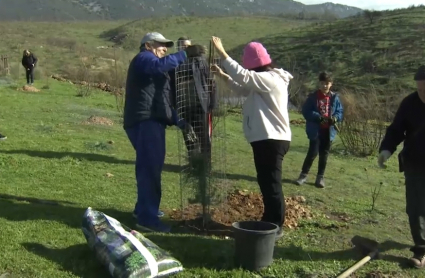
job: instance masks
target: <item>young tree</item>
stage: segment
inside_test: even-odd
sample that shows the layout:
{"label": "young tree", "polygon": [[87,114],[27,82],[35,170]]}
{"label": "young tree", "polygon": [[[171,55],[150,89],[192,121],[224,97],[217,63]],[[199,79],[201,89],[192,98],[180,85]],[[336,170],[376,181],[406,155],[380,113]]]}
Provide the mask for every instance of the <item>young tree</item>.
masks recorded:
{"label": "young tree", "polygon": [[373,24],[375,20],[376,19],[381,16],[382,16],[382,12],[381,11],[369,10],[365,10],[363,14],[364,14],[365,17],[369,20],[370,24]]}

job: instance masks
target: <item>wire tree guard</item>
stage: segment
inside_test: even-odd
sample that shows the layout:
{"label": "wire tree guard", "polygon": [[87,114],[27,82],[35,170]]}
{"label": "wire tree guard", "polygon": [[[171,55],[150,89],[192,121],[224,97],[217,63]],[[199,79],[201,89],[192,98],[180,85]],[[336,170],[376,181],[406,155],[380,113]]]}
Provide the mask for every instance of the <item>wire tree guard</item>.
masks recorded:
{"label": "wire tree guard", "polygon": [[[181,167],[180,178],[181,210],[181,220],[194,220],[186,218],[185,209],[198,207],[202,223],[202,229],[207,231],[211,218],[211,207],[223,204],[226,199],[228,190],[228,183],[226,179],[226,127],[225,123],[226,113],[223,103],[223,91],[216,83],[209,67],[213,64],[220,64],[220,59],[216,57],[210,39],[208,53],[204,57],[207,61],[207,88],[204,93],[199,93],[199,83],[195,84],[193,65],[199,58],[189,58],[188,61],[176,68],[176,106],[178,117],[187,123],[183,129],[178,129],[179,162]],[[206,44],[192,40],[192,44]],[[210,109],[212,103],[216,104]]]}

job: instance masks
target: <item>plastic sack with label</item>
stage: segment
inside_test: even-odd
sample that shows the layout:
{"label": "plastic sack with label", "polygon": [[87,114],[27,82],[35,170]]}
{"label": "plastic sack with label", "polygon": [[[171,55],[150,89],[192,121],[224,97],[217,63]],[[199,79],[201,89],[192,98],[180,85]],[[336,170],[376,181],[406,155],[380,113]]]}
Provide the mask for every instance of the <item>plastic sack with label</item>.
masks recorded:
{"label": "plastic sack with label", "polygon": [[82,230],[89,246],[95,253],[99,261],[108,268],[111,275],[115,278],[146,278],[163,277],[183,271],[181,263],[151,241],[135,230],[131,230],[115,219],[101,212],[88,208],[83,216]]}

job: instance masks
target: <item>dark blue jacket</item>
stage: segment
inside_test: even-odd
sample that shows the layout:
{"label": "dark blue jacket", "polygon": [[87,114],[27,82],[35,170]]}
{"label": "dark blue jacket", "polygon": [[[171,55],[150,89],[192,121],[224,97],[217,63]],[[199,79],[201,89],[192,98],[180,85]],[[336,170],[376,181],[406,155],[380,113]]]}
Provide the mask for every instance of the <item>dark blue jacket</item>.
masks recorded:
{"label": "dark blue jacket", "polygon": [[38,59],[33,53],[30,53],[29,57],[24,55],[21,62],[24,68],[25,67],[27,69],[32,69],[37,65]]}
{"label": "dark blue jacket", "polygon": [[[317,139],[319,133],[320,127],[320,117],[321,117],[317,103],[318,101],[318,96],[317,91],[309,95],[306,100],[302,107],[302,113],[306,121],[306,132],[309,139],[313,140]],[[331,96],[330,100],[331,110],[331,116],[337,118],[337,122],[341,122],[343,118],[343,107],[337,93],[330,92]],[[337,132],[333,124],[330,128],[330,139],[332,142],[335,138]]]}
{"label": "dark blue jacket", "polygon": [[182,51],[159,58],[155,56],[152,52],[144,50],[137,54],[130,63],[128,70],[126,85],[124,115],[124,129],[136,126],[139,122],[150,119],[157,121],[165,125],[174,125],[175,121],[170,101],[170,79],[168,72],[178,66],[186,60],[186,53]]}
{"label": "dark blue jacket", "polygon": [[424,146],[425,138],[425,105],[420,98],[418,92],[414,92],[403,99],[396,113],[392,123],[388,127],[384,138],[379,149],[380,152],[386,150],[392,153],[395,153],[398,146],[404,141],[404,146],[401,153],[401,157],[404,165],[399,165],[407,171],[416,171],[423,172],[425,168],[425,150]]}

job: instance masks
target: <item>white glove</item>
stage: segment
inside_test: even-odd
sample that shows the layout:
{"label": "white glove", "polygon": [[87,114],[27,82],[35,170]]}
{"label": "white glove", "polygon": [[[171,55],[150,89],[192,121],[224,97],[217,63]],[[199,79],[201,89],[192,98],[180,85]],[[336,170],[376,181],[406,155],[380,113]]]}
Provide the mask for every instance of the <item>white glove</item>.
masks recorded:
{"label": "white glove", "polygon": [[385,162],[390,158],[392,154],[391,153],[391,152],[387,150],[382,150],[384,151],[381,151],[378,157],[378,166],[381,168],[386,168]]}

